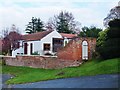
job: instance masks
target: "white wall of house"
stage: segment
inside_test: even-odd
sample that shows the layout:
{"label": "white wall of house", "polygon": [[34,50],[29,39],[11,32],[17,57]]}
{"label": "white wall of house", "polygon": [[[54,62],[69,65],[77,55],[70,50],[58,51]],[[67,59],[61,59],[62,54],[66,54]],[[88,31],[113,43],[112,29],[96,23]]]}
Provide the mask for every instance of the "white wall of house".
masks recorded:
{"label": "white wall of house", "polygon": [[39,55],[41,51],[41,41],[40,40],[38,41],[34,41],[33,48],[33,53],[36,52],[38,52]]}
{"label": "white wall of house", "polygon": [[[39,55],[40,53],[41,45],[41,41],[39,40],[35,41],[30,41],[24,42],[28,44],[27,49],[27,55],[31,55],[30,52],[31,51],[30,48],[31,50],[30,46],[31,42],[33,46],[32,53],[37,52],[38,52]],[[24,48],[23,47],[23,49],[24,49]]]}
{"label": "white wall of house", "polygon": [[50,51],[48,52],[52,53],[53,47],[53,41],[52,43],[53,38],[62,38],[62,36],[56,31],[54,31],[48,34],[48,35],[41,39],[41,48],[42,46],[41,51],[44,51],[44,46],[45,42],[46,44],[50,44]]}
{"label": "white wall of house", "polygon": [[31,55],[30,52],[30,45],[32,42],[33,46],[33,53],[36,52],[38,52],[38,54],[43,55],[44,55],[44,44],[50,44],[50,51],[48,52],[52,53],[53,47],[53,40],[52,42],[53,38],[62,38],[62,36],[56,31],[54,31],[50,33],[44,37],[40,40],[36,41],[27,41],[28,46],[27,49],[27,55]]}
{"label": "white wall of house", "polygon": [[24,50],[21,46],[20,48],[12,51],[12,56],[15,57],[16,55],[20,55],[24,54]]}
{"label": "white wall of house", "polygon": [[12,56],[16,56],[18,52],[19,53],[23,53],[24,55],[24,43],[27,43],[28,44],[27,49],[27,55],[31,55],[30,53],[31,49],[30,51],[30,45],[32,42],[33,46],[33,52],[32,50],[33,54],[35,52],[39,52],[40,55],[44,55],[44,44],[50,44],[50,51],[48,52],[52,53],[53,47],[53,38],[62,38],[62,37],[57,31],[53,31],[47,35],[40,40],[33,41],[29,41],[23,42],[23,41],[19,43],[23,44],[23,47],[19,48],[18,50],[12,51]]}
{"label": "white wall of house", "polygon": [[22,40],[18,42],[20,42],[20,48],[17,49],[12,51],[12,56],[15,57],[16,55],[20,55],[24,54],[24,50],[22,46],[22,42],[24,42]]}

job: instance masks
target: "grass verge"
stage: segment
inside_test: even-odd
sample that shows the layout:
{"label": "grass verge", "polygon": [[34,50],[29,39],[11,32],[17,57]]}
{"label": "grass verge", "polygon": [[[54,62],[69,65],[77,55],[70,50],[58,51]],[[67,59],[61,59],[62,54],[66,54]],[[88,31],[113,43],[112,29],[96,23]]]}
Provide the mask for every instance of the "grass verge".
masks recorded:
{"label": "grass verge", "polygon": [[120,68],[120,64],[119,66],[118,64],[120,60],[120,58],[115,58],[117,59],[111,59],[103,61],[91,60],[87,62],[80,66],[76,67],[72,67],[60,69],[44,69],[36,68],[24,67],[8,66],[2,66],[2,73],[7,74],[11,74],[15,76],[14,78],[10,79],[5,83],[9,84],[18,84],[23,83],[34,82],[48,80],[62,78],[75,77],[82,76],[86,76],[102,74],[111,74],[120,73],[120,71],[117,69]]}

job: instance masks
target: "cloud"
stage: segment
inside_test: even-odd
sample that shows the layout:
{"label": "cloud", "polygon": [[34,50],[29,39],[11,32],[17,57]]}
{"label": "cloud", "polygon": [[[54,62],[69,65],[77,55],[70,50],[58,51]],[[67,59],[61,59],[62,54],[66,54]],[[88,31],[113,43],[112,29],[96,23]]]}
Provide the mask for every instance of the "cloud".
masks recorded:
{"label": "cloud", "polygon": [[76,20],[82,23],[82,26],[87,25],[85,26],[95,25],[99,27],[103,27],[103,20],[107,15],[108,12],[109,14],[109,10],[115,6],[116,6],[118,1],[108,0],[92,0],[92,3],[91,0],[1,0],[0,7],[0,30],[1,30],[5,27],[9,27],[13,24],[15,24],[20,29],[23,34],[25,29],[25,28],[28,23],[31,19],[31,17],[40,17],[45,23],[51,17],[52,17],[57,14],[62,10],[66,10],[67,11],[72,12]]}

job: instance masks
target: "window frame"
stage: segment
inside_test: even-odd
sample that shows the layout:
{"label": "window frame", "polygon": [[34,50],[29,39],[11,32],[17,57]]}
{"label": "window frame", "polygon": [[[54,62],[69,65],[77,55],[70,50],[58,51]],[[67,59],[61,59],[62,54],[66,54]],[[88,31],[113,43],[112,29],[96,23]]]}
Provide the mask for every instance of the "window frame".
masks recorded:
{"label": "window frame", "polygon": [[[43,46],[43,50],[46,51],[50,51],[50,45],[51,47],[50,43],[44,43]],[[49,46],[44,46],[47,45]],[[47,47],[47,48],[46,49],[46,47]]]}

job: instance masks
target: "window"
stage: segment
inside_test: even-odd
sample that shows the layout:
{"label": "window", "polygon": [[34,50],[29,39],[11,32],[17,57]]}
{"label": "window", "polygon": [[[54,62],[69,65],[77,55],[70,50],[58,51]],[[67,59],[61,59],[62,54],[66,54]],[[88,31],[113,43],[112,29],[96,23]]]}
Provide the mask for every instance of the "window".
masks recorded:
{"label": "window", "polygon": [[46,50],[50,50],[50,44],[44,44],[44,52]]}

